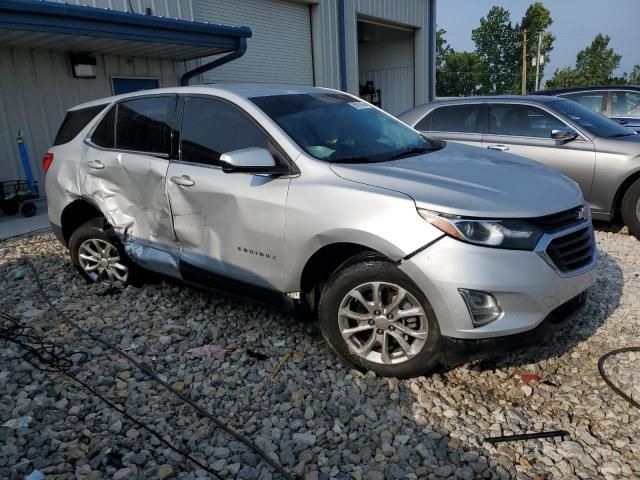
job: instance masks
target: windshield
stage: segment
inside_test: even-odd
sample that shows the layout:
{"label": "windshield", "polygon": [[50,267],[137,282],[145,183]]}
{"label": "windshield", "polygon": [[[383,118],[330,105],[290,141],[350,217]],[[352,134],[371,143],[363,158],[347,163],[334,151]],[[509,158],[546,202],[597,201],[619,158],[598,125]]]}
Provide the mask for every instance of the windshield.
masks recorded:
{"label": "windshield", "polygon": [[310,93],[255,97],[250,99],[282,128],[302,149],[315,158],[329,162],[375,162],[388,161],[405,156],[416,155],[437,148],[424,137],[399,121],[379,111],[364,101],[358,101],[347,95],[328,93]]}
{"label": "windshield", "polygon": [[550,103],[553,107],[563,113],[572,120],[591,133],[598,137],[609,138],[631,135],[636,133],[632,130],[624,127],[616,122],[605,117],[576,102],[568,100],[560,100]]}

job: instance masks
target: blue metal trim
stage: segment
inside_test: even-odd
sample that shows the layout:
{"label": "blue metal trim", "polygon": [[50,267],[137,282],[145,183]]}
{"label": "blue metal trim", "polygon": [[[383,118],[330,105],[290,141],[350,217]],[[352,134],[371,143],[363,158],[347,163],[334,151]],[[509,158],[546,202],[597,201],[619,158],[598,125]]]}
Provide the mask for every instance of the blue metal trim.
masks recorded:
{"label": "blue metal trim", "polygon": [[428,70],[428,82],[427,99],[429,103],[435,100],[435,78],[436,72],[435,68],[436,62],[436,50],[435,46],[436,38],[436,0],[428,0],[429,30],[428,34],[429,36],[429,45],[427,54]]}
{"label": "blue metal trim", "polygon": [[246,53],[247,43],[245,38],[240,38],[240,43],[236,50],[222,57],[200,66],[184,73],[181,78],[181,86],[188,86],[190,79],[196,76],[227,63],[240,57]]}
{"label": "blue metal trim", "polygon": [[18,30],[76,35],[115,39],[201,47],[213,49],[220,53],[236,50],[239,46],[241,40],[252,36],[251,28],[196,22],[89,7],[57,3],[41,0],[3,0],[0,4],[0,29]]}
{"label": "blue metal trim", "polygon": [[345,19],[345,0],[338,0],[338,32],[339,54],[340,80],[340,90],[347,92],[347,71],[346,48]]}

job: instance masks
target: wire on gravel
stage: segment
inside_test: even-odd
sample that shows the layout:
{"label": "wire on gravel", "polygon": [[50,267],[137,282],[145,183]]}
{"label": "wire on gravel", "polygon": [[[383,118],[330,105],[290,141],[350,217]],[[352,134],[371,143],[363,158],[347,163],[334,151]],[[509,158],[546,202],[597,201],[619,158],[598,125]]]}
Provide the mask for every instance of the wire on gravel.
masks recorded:
{"label": "wire on gravel", "polygon": [[604,369],[604,365],[607,359],[621,353],[636,352],[640,352],[640,347],[624,347],[626,348],[621,348],[610,351],[601,356],[598,362],[598,370],[605,383],[617,394],[629,403],[636,408],[640,409],[640,403],[627,394],[614,384]]}

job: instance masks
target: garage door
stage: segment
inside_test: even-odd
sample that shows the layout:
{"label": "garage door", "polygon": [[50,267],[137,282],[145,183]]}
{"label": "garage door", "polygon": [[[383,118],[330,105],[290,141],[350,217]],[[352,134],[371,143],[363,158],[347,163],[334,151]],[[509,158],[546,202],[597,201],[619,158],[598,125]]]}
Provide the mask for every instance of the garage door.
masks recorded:
{"label": "garage door", "polygon": [[308,4],[278,0],[195,0],[195,20],[216,23],[249,26],[254,34],[248,41],[247,51],[243,57],[203,75],[205,82],[257,82],[299,84],[313,85],[312,48],[311,43],[310,8]]}

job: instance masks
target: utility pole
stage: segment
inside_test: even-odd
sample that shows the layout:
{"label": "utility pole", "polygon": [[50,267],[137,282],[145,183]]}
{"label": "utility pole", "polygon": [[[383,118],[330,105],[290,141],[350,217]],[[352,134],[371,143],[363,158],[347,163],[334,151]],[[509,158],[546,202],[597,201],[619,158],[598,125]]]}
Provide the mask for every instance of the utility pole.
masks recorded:
{"label": "utility pole", "polygon": [[542,38],[543,32],[539,32],[538,39],[538,44],[536,58],[536,69],[535,90],[539,90],[539,75],[541,59],[540,53],[542,41]]}
{"label": "utility pole", "polygon": [[521,94],[525,96],[527,92],[526,83],[526,75],[527,63],[526,59],[527,41],[527,29],[523,29],[523,34],[524,38],[523,39],[522,62],[522,73]]}

